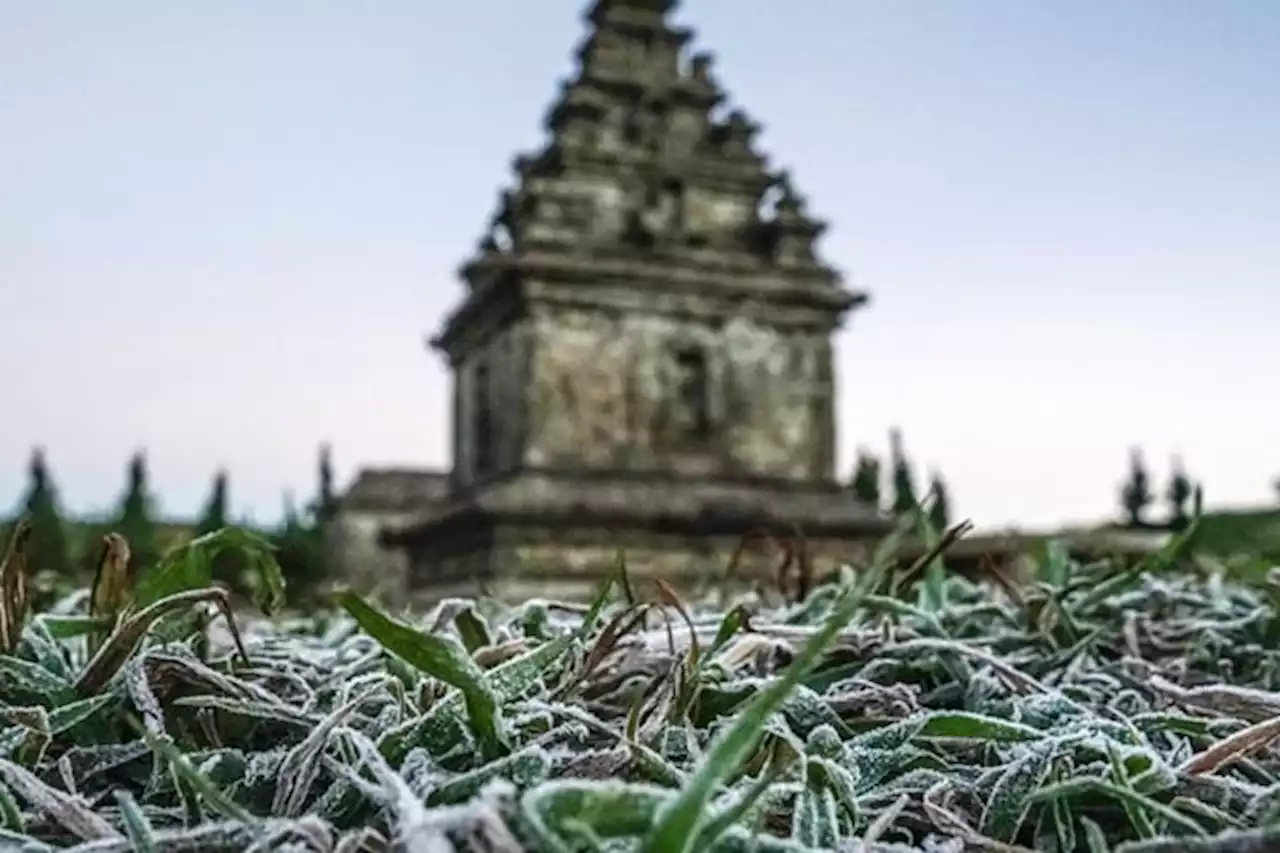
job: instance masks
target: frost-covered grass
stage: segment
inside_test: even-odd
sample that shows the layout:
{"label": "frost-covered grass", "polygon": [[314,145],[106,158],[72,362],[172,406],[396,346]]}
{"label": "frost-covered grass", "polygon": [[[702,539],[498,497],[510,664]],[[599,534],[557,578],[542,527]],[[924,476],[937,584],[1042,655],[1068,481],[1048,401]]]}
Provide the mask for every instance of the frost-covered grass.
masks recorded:
{"label": "frost-covered grass", "polygon": [[[350,592],[337,594],[332,611],[305,618],[263,617],[232,622],[226,594],[210,585],[209,561],[220,547],[240,548],[251,560],[260,607],[275,613],[284,592],[268,547],[253,535],[227,529],[184,546],[136,578],[125,573],[127,543],[109,536],[96,583],[43,613],[27,614],[20,583],[28,574],[18,533],[0,575],[0,850],[167,851],[200,850],[576,852],[946,850],[1278,849],[1280,837],[1211,838],[1280,821],[1280,582],[1250,586],[1169,570],[1185,540],[1135,569],[1077,565],[1053,551],[1031,584],[976,585],[931,561],[919,586],[900,591],[886,571],[905,526],[881,546],[877,565],[850,570],[792,603],[744,600],[723,611],[686,603],[662,584],[643,590],[622,572],[588,605],[448,601],[421,618],[394,617]],[[935,553],[944,553],[960,528],[939,539]]]}

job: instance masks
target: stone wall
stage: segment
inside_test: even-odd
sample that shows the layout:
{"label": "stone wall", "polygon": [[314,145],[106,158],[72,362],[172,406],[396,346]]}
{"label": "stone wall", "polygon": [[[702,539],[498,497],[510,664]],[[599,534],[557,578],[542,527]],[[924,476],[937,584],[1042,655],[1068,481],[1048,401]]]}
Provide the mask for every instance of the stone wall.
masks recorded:
{"label": "stone wall", "polygon": [[448,499],[449,475],[439,471],[395,468],[383,469],[362,469],[340,500],[338,511],[330,527],[326,547],[343,581],[365,591],[379,590],[389,595],[402,595],[408,586],[408,560],[402,550],[384,548],[380,542],[382,532],[410,525],[417,518]]}
{"label": "stone wall", "polygon": [[[630,315],[535,302],[532,312],[468,351],[456,370],[455,476],[459,487],[520,467],[658,472],[697,476],[763,477],[806,481],[823,480],[834,475],[834,419],[831,345],[824,329],[780,328],[744,315],[729,320],[649,314]],[[688,403],[698,380],[680,360],[691,355],[703,360],[704,402],[710,432],[699,441],[687,439],[697,417]],[[488,442],[488,468],[482,469],[481,442]]]}
{"label": "stone wall", "polygon": [[[517,320],[468,352],[457,367],[455,394],[456,427],[454,433],[454,476],[459,487],[463,489],[479,479],[509,471],[520,465],[527,428],[528,409],[526,403],[531,347],[530,322]],[[480,410],[487,405],[488,410],[487,427],[482,426]],[[480,465],[484,455],[481,443],[487,443],[488,466]]]}
{"label": "stone wall", "polygon": [[362,592],[378,591],[390,596],[402,594],[408,587],[408,561],[402,550],[383,548],[377,540],[383,528],[396,527],[408,523],[413,517],[413,513],[353,510],[340,512],[331,528],[327,545],[339,569],[339,573],[343,580]]}
{"label": "stone wall", "polygon": [[[472,552],[433,559],[432,564],[421,568],[432,573],[431,583],[413,585],[414,604],[426,605],[452,595],[475,595],[478,591],[510,602],[532,597],[582,601],[588,598],[601,582],[616,571],[620,549],[626,561],[629,576],[638,587],[638,595],[653,595],[652,579],[659,577],[676,588],[691,593],[719,585],[740,544],[738,538],[665,536],[637,531],[619,535],[605,531],[544,531],[514,529],[497,532],[495,546],[487,553]],[[839,540],[812,540],[807,543],[812,567],[818,576],[847,563],[861,563],[868,558],[867,545]],[[747,585],[759,580],[772,584],[781,557],[752,548],[742,552],[733,574],[736,581]]]}
{"label": "stone wall", "polygon": [[[716,328],[716,323],[668,316],[612,315],[561,307],[543,307],[532,318],[532,380],[528,388],[529,432],[523,462],[535,467],[623,468],[694,475],[748,476],[813,481],[832,476],[831,434],[833,421],[830,345],[825,332],[775,329],[764,322],[739,316]],[[680,361],[691,352],[705,365],[705,405],[711,433],[701,442],[687,440],[694,415],[686,392],[698,381]]]}

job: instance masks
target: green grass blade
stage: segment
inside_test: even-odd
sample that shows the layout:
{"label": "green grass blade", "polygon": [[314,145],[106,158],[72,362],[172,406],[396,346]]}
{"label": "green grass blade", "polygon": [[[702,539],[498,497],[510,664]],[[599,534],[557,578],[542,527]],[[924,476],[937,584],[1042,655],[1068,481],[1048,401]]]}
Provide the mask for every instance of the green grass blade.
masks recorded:
{"label": "green grass blade", "polygon": [[135,851],[139,853],[157,853],[157,847],[151,825],[132,794],[125,790],[116,790],[114,794],[121,813],[121,819],[126,834]]}
{"label": "green grass blade", "polygon": [[274,555],[275,547],[262,535],[236,527],[226,527],[199,537],[170,550],[154,566],[144,570],[137,580],[130,610],[137,612],[158,601],[178,593],[208,588],[213,584],[213,562],[223,551],[236,550],[246,562],[256,579],[254,584],[256,604],[268,615],[277,612],[283,604],[286,585],[281,569]]}
{"label": "green grass blade", "polygon": [[493,759],[507,752],[499,721],[497,700],[492,689],[486,685],[484,672],[466,652],[464,648],[450,637],[429,635],[416,628],[392,618],[373,607],[352,591],[346,590],[337,595],[338,601],[366,632],[385,648],[416,668],[462,691],[470,721],[486,758]]}
{"label": "green grass blade", "polygon": [[[702,836],[699,831],[707,806],[718,784],[737,769],[754,747],[768,718],[780,708],[786,698],[823,655],[835,637],[854,616],[868,591],[875,588],[891,563],[886,561],[872,567],[865,582],[843,594],[830,615],[802,648],[780,678],[752,699],[742,713],[716,741],[678,798],[663,814],[641,849],[642,853],[683,853],[710,845],[716,838]],[[904,524],[894,531],[900,539],[909,528]]]}

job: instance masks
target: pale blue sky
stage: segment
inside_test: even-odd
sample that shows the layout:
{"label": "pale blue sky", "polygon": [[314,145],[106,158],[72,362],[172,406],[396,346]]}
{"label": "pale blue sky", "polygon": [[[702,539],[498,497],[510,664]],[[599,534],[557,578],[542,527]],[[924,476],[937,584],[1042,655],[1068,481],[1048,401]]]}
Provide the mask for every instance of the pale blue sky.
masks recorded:
{"label": "pale blue sky", "polygon": [[[67,502],[79,510],[107,505],[121,487],[127,454],[145,445],[164,512],[194,512],[217,465],[229,466],[237,508],[274,517],[284,488],[311,489],[316,444],[330,440],[343,479],[362,463],[445,463],[448,428],[444,366],[422,343],[462,291],[453,272],[481,232],[513,154],[540,139],[539,122],[581,32],[582,0],[379,0],[192,0],[0,0],[0,359],[8,379],[0,409],[0,502],[20,494],[29,447],[44,443]],[[762,142],[833,226],[824,250],[874,301],[839,338],[841,467],[861,442],[883,449],[890,424],[901,424],[917,461],[943,469],[960,510],[984,525],[1098,518],[1112,511],[1129,444],[1142,442],[1159,474],[1176,450],[1205,481],[1212,504],[1272,501],[1280,448],[1280,1],[1266,0],[688,0],[681,17],[718,56],[719,75],[736,101],[767,126]]]}

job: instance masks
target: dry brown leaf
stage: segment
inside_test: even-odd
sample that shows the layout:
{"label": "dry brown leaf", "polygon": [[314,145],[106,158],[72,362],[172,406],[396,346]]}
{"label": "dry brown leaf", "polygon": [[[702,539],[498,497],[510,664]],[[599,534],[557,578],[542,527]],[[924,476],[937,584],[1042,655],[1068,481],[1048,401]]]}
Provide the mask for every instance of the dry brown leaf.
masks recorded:
{"label": "dry brown leaf", "polygon": [[116,673],[129,657],[155,622],[166,616],[201,603],[214,603],[224,615],[238,653],[243,660],[249,660],[228,602],[228,593],[222,588],[191,590],[171,595],[152,604],[118,624],[115,629],[90,660],[75,682],[75,689],[82,697],[97,693]]}
{"label": "dry brown leaf", "polygon": [[1231,762],[1260,750],[1280,738],[1280,716],[1254,724],[1233,734],[1197,753],[1181,765],[1178,770],[1183,773],[1190,774],[1213,773]]}
{"label": "dry brown leaf", "polygon": [[614,616],[597,635],[596,640],[586,655],[578,672],[559,692],[563,695],[587,680],[592,674],[616,647],[619,640],[634,629],[648,611],[648,604],[637,607],[628,607]]}
{"label": "dry brown leaf", "polygon": [[798,524],[792,524],[793,536],[779,543],[784,551],[783,559],[777,569],[777,585],[784,602],[798,604],[806,598],[813,584],[814,572],[807,540]]}
{"label": "dry brown leaf", "polygon": [[770,546],[775,550],[783,548],[769,531],[761,527],[746,531],[740,539],[726,566],[723,579],[727,586],[736,579],[737,571],[743,557],[749,549],[764,551],[766,546]]}
{"label": "dry brown leaf", "polygon": [[0,565],[0,653],[11,652],[20,640],[26,616],[27,602],[27,583],[29,571],[26,550],[34,528],[30,518],[25,517],[17,521],[10,537],[4,558]]}
{"label": "dry brown leaf", "polygon": [[[696,661],[700,659],[701,651],[697,636],[696,627],[686,607],[674,589],[662,578],[655,578],[654,582],[660,598],[665,606],[674,608],[682,618],[689,630],[691,639],[691,660]],[[672,647],[674,651],[674,641]]]}
{"label": "dry brown leaf", "polygon": [[1157,675],[1151,675],[1148,680],[1148,685],[1174,703],[1244,720],[1251,723],[1263,722],[1280,716],[1280,693],[1226,684],[1209,684],[1187,689],[1173,683]]}
{"label": "dry brown leaf", "polygon": [[95,617],[108,617],[111,621],[110,626],[102,630],[92,632],[88,637],[90,655],[94,654],[115,627],[115,622],[130,600],[132,590],[129,574],[130,549],[127,540],[122,535],[112,532],[103,536],[89,602],[89,615]]}
{"label": "dry brown leaf", "polygon": [[518,638],[504,643],[488,646],[477,650],[472,657],[478,665],[485,669],[489,669],[527,652],[529,648],[526,640]]}

